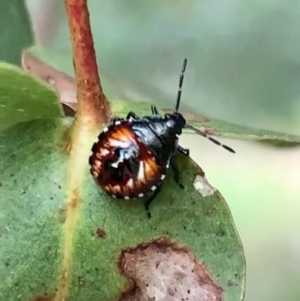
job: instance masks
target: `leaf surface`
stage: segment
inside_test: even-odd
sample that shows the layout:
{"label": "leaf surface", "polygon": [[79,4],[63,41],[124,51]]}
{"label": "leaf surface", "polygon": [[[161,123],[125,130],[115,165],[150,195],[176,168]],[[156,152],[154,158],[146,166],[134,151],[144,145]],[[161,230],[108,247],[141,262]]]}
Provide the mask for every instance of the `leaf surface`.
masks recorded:
{"label": "leaf surface", "polygon": [[[197,301],[200,295],[214,297],[218,300],[241,300],[244,293],[245,267],[243,250],[229,210],[221,194],[208,184],[203,172],[192,160],[181,155],[175,155],[185,189],[179,188],[169,172],[165,180],[162,192],[150,207],[152,218],[148,219],[141,199],[129,201],[119,201],[106,196],[93,180],[89,172],[88,158],[92,143],[88,138],[76,146],[83,152],[76,158],[70,159],[69,144],[71,139],[69,135],[70,119],[48,118],[31,119],[13,125],[0,132],[0,230],[0,294],[3,300],[58,300],[63,297],[73,301],[86,300],[140,300],[152,297],[161,298],[161,292],[174,300],[185,297]],[[36,96],[33,91],[23,97],[30,106]],[[24,87],[20,84],[13,88],[12,95],[27,86],[25,81]],[[38,107],[44,110],[48,109],[47,102],[41,101]],[[8,85],[6,92],[9,97],[12,86]],[[45,98],[50,91],[44,90]],[[36,94],[42,96],[38,88]]]}
{"label": "leaf surface", "polygon": [[7,128],[14,124],[40,118],[49,118],[61,116],[62,112],[61,106],[57,101],[57,97],[55,92],[51,90],[39,80],[30,76],[19,68],[3,62],[0,65],[0,130]]}

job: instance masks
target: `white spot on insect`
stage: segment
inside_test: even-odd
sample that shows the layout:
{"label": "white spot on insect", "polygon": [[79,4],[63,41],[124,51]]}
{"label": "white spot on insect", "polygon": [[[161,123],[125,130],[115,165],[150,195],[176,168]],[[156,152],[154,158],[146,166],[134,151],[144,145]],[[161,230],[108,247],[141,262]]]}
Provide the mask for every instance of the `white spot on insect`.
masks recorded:
{"label": "white spot on insect", "polygon": [[115,162],[110,165],[115,168],[118,168],[119,162],[119,161]]}
{"label": "white spot on insect", "polygon": [[125,196],[124,199],[129,200],[130,199],[129,196]]}
{"label": "white spot on insect", "polygon": [[155,185],[151,187],[151,190],[154,191],[158,188],[156,187]]}
{"label": "white spot on insect", "polygon": [[166,166],[167,170],[169,167],[171,158],[169,158],[167,163]]}
{"label": "white spot on insect", "polygon": [[196,191],[200,193],[203,197],[211,196],[212,195],[216,192],[216,189],[208,183],[208,182],[205,176],[203,176],[197,175],[193,183],[193,185]]}
{"label": "white spot on insect", "polygon": [[108,128],[106,126],[103,130],[103,132],[108,132]]}
{"label": "white spot on insect", "polygon": [[148,149],[148,154],[152,155],[152,154]]}
{"label": "white spot on insect", "polygon": [[163,180],[165,178],[165,174],[162,174],[161,176],[161,180]]}
{"label": "white spot on insect", "polygon": [[144,195],[145,194],[141,193],[137,195],[140,197],[143,197]]}
{"label": "white spot on insect", "polygon": [[143,180],[144,178],[145,173],[144,162],[142,161],[140,161],[139,167],[138,174],[137,176],[138,180]]}
{"label": "white spot on insect", "polygon": [[133,179],[129,179],[127,183],[127,184],[129,187],[133,187],[134,185]]}
{"label": "white spot on insect", "polygon": [[112,195],[113,198],[117,198],[116,195]]}
{"label": "white spot on insect", "polygon": [[108,142],[110,142],[110,146],[112,147],[123,148],[128,148],[130,146],[130,142],[128,141],[124,141],[112,139]]}

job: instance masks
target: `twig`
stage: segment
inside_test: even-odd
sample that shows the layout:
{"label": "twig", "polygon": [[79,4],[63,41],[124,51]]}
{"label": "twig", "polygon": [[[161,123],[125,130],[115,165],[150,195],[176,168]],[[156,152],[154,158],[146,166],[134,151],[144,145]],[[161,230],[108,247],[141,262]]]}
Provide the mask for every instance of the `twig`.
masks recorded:
{"label": "twig", "polygon": [[105,95],[104,94],[101,86],[96,59],[87,6],[87,0],[65,0],[65,4],[70,28],[73,51],[73,59],[77,89],[77,97],[78,105],[76,117],[77,122],[88,121],[95,125],[104,124],[108,122],[110,117],[110,107]]}
{"label": "twig", "polygon": [[64,222],[64,227],[61,268],[61,274],[55,298],[54,301],[64,301],[68,299],[71,275],[72,259],[74,244],[74,239],[80,214],[80,209],[81,203],[84,198],[82,196],[84,187],[83,184],[88,166],[88,160],[93,143],[101,125],[107,123],[110,117],[110,109],[109,104],[102,90],[99,77],[89,19],[89,15],[87,7],[87,0],[65,0],[65,4],[68,16],[70,30],[73,49],[73,58],[77,91],[77,99],[78,107],[72,129],[67,139],[66,151],[69,155],[68,160],[68,166],[66,174],[66,182],[65,186],[66,194],[66,216]]}

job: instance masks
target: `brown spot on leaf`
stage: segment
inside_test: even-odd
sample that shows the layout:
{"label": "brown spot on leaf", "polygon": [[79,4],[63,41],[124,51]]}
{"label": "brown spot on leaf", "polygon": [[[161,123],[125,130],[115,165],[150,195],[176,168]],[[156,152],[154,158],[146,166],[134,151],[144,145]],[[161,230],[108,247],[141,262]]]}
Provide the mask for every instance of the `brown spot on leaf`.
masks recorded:
{"label": "brown spot on leaf", "polygon": [[97,228],[96,233],[99,238],[105,238],[106,237],[106,233],[104,229],[100,228]]}
{"label": "brown spot on leaf", "polygon": [[230,286],[234,286],[237,284],[235,283],[231,280],[228,280],[227,285],[227,286],[232,287]]}
{"label": "brown spot on leaf", "polygon": [[33,299],[31,300],[34,301],[53,301],[54,299],[54,294],[44,294],[46,295],[41,295],[36,297]]}
{"label": "brown spot on leaf", "polygon": [[79,193],[77,189],[74,189],[71,201],[70,200],[69,207],[72,207],[70,208],[74,209],[78,206],[79,200]]}
{"label": "brown spot on leaf", "polygon": [[179,246],[168,239],[164,238],[139,245],[134,248],[124,250],[121,255],[119,263],[120,272],[130,279],[131,284],[127,291],[123,292],[117,301],[143,301],[154,300],[175,301],[179,300],[200,301],[223,301],[223,291],[221,287],[215,283],[206,267],[200,262],[195,257],[188,248]]}
{"label": "brown spot on leaf", "polygon": [[61,273],[60,280],[60,286],[61,286],[60,290],[63,292],[64,292],[68,284],[68,279],[69,277],[67,269],[63,269]]}

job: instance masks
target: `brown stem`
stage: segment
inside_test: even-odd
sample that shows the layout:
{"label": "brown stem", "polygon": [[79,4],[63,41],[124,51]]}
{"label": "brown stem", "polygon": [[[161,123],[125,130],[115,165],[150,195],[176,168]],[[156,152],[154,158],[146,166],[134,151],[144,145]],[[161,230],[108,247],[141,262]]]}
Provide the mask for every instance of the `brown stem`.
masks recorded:
{"label": "brown stem", "polygon": [[76,118],[79,123],[84,120],[96,125],[107,123],[110,117],[110,106],[103,92],[100,81],[97,64],[89,18],[89,14],[87,4],[87,0],[65,0],[66,11],[67,11],[69,25],[73,50],[73,59],[77,89],[77,97],[78,105]]}

